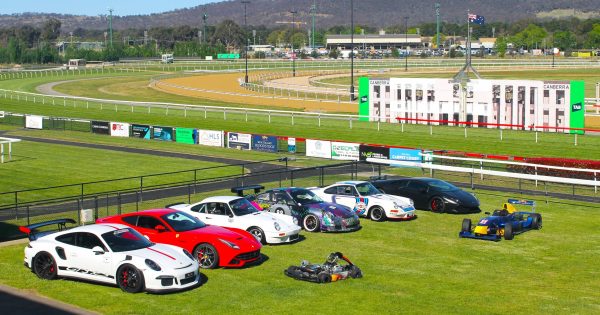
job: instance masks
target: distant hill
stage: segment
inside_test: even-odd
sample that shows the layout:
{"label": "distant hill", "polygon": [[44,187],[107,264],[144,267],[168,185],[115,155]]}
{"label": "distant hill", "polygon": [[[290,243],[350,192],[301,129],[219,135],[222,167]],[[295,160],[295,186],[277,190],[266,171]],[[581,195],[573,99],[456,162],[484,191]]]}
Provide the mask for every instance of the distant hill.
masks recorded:
{"label": "distant hill", "polygon": [[[355,23],[376,27],[404,24],[403,16],[408,16],[410,25],[426,22],[435,22],[435,2],[441,3],[441,20],[453,23],[466,21],[467,11],[485,16],[487,22],[509,22],[527,18],[563,18],[575,15],[580,18],[600,17],[600,8],[597,0],[506,0],[500,1],[486,0],[358,0],[353,2],[355,7]],[[244,9],[240,1],[224,1],[201,6],[148,15],[122,16],[113,16],[113,25],[115,29],[135,28],[140,29],[158,26],[172,26],[187,25],[199,28],[202,24],[202,13],[207,12],[209,25],[215,25],[226,19],[234,20],[240,25],[244,23]],[[252,0],[247,6],[247,20],[249,25],[263,25],[271,27],[278,25],[290,25],[276,22],[292,22],[291,10],[297,11],[295,21],[307,22],[307,26],[311,24],[310,8],[313,4],[313,0]],[[86,29],[107,29],[106,17],[53,14],[23,13],[25,14],[0,15],[0,27],[18,26],[25,24],[39,26],[46,20],[53,17],[61,20],[63,33],[80,27]],[[336,25],[350,25],[350,0],[316,0],[317,12],[315,18],[316,28],[326,28]]]}

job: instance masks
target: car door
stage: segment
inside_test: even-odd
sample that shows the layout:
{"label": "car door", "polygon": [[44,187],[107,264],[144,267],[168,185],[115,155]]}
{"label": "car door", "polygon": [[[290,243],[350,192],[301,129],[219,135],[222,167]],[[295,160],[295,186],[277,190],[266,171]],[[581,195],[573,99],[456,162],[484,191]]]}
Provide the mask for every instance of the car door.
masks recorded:
{"label": "car door", "polygon": [[[72,271],[76,272],[79,277],[87,279],[105,282],[114,282],[114,275],[112,271],[112,253],[108,251],[107,246],[101,241],[99,237],[92,233],[86,232],[75,233],[75,245],[69,245],[69,249],[65,249],[68,258],[72,263]],[[93,249],[99,247],[104,252],[94,252]]]}
{"label": "car door", "polygon": [[172,230],[163,222],[157,218],[152,216],[144,215],[140,215],[137,220],[136,226],[136,230],[149,239],[153,242],[162,243],[172,244],[174,238],[174,234]]}
{"label": "car door", "polygon": [[231,227],[233,221],[232,219],[230,223],[230,216],[231,212],[228,205],[224,203],[218,202],[210,202],[205,204],[205,207],[200,209],[200,217],[205,223],[214,225]]}
{"label": "car door", "polygon": [[404,196],[412,199],[415,204],[415,208],[420,209],[429,209],[429,196],[427,192],[427,184],[420,181],[411,180],[406,187],[405,191],[406,195]]}
{"label": "car door", "polygon": [[358,193],[353,185],[338,185],[329,188],[335,188],[333,189],[327,189],[331,195],[331,202],[343,205],[349,207],[354,210],[357,204],[357,197],[359,197]]}

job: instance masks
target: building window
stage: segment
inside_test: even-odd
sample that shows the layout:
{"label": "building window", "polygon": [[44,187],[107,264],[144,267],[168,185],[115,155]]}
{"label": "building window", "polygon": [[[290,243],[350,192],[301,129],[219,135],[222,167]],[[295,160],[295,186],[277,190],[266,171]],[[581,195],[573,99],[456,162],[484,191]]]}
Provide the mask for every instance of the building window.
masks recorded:
{"label": "building window", "polygon": [[565,102],[565,91],[563,90],[557,90],[556,93],[556,104],[564,104]]}
{"label": "building window", "polygon": [[417,89],[415,95],[416,93],[416,100],[418,101],[422,101],[423,99],[423,90],[419,89]]}
{"label": "building window", "polygon": [[397,91],[397,100],[401,100],[402,99],[401,97],[402,93],[402,89],[398,88]]}
{"label": "building window", "polygon": [[427,90],[427,101],[435,101],[435,97],[434,90]]}
{"label": "building window", "polygon": [[380,98],[380,87],[379,85],[375,85],[374,88],[375,99],[376,98]]}
{"label": "building window", "polygon": [[406,89],[405,92],[405,100],[407,101],[411,101],[412,99],[412,90],[408,89]]}

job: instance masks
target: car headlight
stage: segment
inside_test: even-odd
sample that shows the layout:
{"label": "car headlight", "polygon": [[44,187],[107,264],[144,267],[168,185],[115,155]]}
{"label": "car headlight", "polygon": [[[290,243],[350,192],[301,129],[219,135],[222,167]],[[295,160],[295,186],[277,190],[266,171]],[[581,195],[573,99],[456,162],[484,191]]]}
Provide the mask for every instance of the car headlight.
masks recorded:
{"label": "car headlight", "polygon": [[280,231],[281,228],[278,222],[274,222],[274,227],[276,231]]}
{"label": "car headlight", "polygon": [[453,199],[449,197],[444,197],[443,199],[448,202],[454,204],[458,204],[458,200]]}
{"label": "car headlight", "polygon": [[292,221],[295,225],[299,225],[299,222],[297,218],[295,216],[294,218],[293,216]]}
{"label": "car headlight", "polygon": [[151,269],[155,271],[160,271],[161,269],[161,267],[156,263],[153,260],[149,259],[145,259],[145,264]]}
{"label": "car headlight", "polygon": [[183,253],[189,258],[192,260],[196,260],[195,259],[191,254],[190,252],[185,249],[183,249]]}
{"label": "car headlight", "polygon": [[240,249],[239,246],[234,243],[223,239],[219,239],[219,241],[220,241],[226,245],[233,249],[239,250]]}

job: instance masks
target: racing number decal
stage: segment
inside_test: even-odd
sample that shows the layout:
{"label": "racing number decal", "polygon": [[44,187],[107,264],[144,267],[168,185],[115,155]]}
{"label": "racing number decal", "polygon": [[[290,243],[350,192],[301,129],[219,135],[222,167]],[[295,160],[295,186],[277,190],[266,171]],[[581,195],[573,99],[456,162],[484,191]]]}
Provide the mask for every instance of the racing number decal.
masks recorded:
{"label": "racing number decal", "polygon": [[353,210],[358,214],[360,215],[364,215],[366,213],[368,202],[368,198],[356,197],[356,201],[355,206]]}

